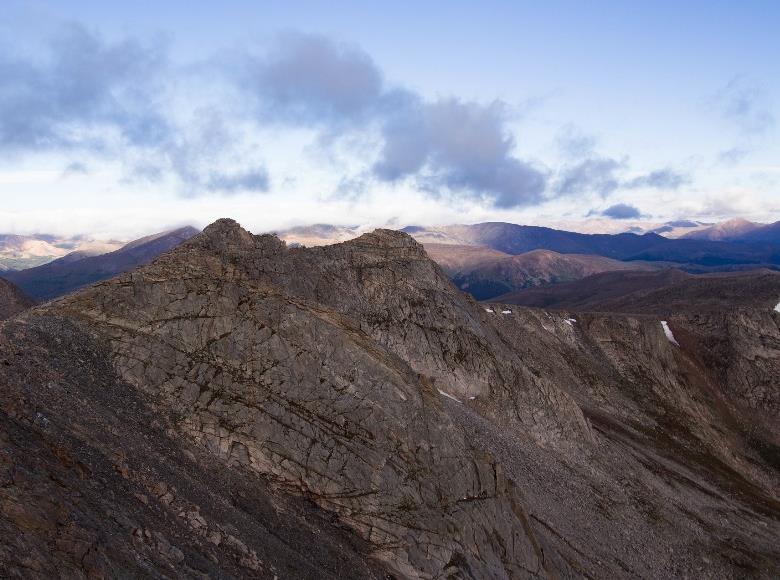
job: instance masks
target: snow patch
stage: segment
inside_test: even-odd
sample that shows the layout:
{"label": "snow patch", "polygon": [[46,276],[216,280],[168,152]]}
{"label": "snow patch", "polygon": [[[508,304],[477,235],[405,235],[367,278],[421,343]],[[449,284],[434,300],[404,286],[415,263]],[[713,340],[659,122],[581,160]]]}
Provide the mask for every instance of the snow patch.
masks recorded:
{"label": "snow patch", "polygon": [[512,311],[510,310],[502,310],[501,313],[505,315],[512,314]]}
{"label": "snow patch", "polygon": [[774,309],[775,311],[780,312],[780,303],[779,301],[777,305],[776,305]]}
{"label": "snow patch", "polygon": [[668,325],[667,321],[661,321],[661,325],[668,340],[673,344],[679,347],[680,345],[676,340],[671,330]]}
{"label": "snow patch", "polygon": [[488,313],[494,313],[495,311],[491,308],[485,308],[485,311]]}
{"label": "snow patch", "polygon": [[469,400],[473,400],[472,401],[476,399],[476,396],[471,396],[470,395]]}
{"label": "snow patch", "polygon": [[441,390],[442,389],[437,389],[438,393],[455,401],[456,402],[461,403],[461,401],[452,395]]}
{"label": "snow patch", "polygon": [[577,320],[573,318],[568,318],[564,320],[564,322],[571,326],[573,326],[573,324],[577,322]]}

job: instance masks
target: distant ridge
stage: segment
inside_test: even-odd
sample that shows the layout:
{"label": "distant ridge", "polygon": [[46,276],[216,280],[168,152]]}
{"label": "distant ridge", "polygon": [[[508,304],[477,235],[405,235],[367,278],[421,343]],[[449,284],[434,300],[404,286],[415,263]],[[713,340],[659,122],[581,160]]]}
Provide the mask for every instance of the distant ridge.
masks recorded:
{"label": "distant ridge", "polygon": [[[456,225],[426,228],[419,226],[410,226],[401,230],[410,234],[421,243],[440,243],[483,246],[514,255],[540,249],[550,250],[562,254],[589,254],[627,261],[639,260],[673,262],[706,266],[722,266],[742,264],[752,264],[758,267],[766,265],[780,265],[780,227],[775,224],[767,228],[765,237],[757,236],[739,243],[691,239],[670,239],[654,233],[636,234],[632,233],[610,234],[585,234],[535,226],[526,226],[500,222],[488,222],[471,225]],[[778,237],[771,235],[776,225]]]}
{"label": "distant ridge", "polygon": [[200,232],[196,228],[189,226],[148,236],[131,242],[117,250],[102,255],[90,256],[75,252],[49,263],[29,269],[6,273],[6,277],[35,299],[41,301],[49,300],[95,282],[101,281],[149,262],[161,254]]}
{"label": "distant ridge", "polygon": [[764,224],[755,223],[742,218],[734,218],[711,226],[706,228],[691,232],[681,237],[687,239],[696,239],[714,241],[739,241],[752,232],[765,228]]}
{"label": "distant ridge", "polygon": [[478,300],[487,300],[502,294],[523,288],[538,287],[576,280],[601,272],[619,270],[656,270],[667,266],[660,262],[621,261],[597,255],[565,254],[543,249],[512,255],[479,246],[465,246],[446,244],[426,244],[425,248],[431,258],[442,266],[461,290],[468,292]]}

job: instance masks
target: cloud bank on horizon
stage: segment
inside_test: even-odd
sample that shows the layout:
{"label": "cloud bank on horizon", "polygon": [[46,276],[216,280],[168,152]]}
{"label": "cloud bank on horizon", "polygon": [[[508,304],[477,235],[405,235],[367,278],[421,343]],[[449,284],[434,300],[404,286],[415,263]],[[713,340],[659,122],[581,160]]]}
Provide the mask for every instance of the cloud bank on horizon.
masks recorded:
{"label": "cloud bank on horizon", "polygon": [[[746,210],[775,218],[780,207],[760,207],[770,190],[778,185],[779,166],[761,173],[764,182],[745,187],[743,179],[721,192],[707,190],[702,177],[707,161],[671,158],[656,166],[629,153],[606,154],[599,139],[565,118],[549,133],[552,153],[544,157],[524,139],[522,129],[528,113],[505,99],[482,100],[454,95],[431,95],[389,79],[371,55],[359,46],[321,34],[290,31],[273,35],[263,46],[248,46],[214,52],[191,61],[171,58],[171,40],[105,35],[84,24],[58,21],[28,50],[0,41],[0,170],[0,193],[13,197],[15,167],[58,167],[58,178],[26,188],[43,200],[69,195],[77,206],[83,197],[68,182],[99,182],[110,210],[121,208],[123,197],[165,198],[166,207],[205,213],[239,200],[243,210],[297,189],[298,201],[316,207],[373,204],[375,219],[382,219],[382,205],[399,191],[423,201],[431,214],[438,207],[470,208],[465,214],[490,217],[538,210],[573,217],[597,214],[619,220],[668,215],[668,208],[654,206],[663,196],[674,201],[677,215],[713,215]],[[720,161],[738,165],[774,135],[774,100],[762,85],[735,74],[706,99],[714,116],[736,127],[735,143],[718,153]],[[34,213],[36,201],[17,202],[0,221]],[[383,219],[403,219],[394,208]]]}

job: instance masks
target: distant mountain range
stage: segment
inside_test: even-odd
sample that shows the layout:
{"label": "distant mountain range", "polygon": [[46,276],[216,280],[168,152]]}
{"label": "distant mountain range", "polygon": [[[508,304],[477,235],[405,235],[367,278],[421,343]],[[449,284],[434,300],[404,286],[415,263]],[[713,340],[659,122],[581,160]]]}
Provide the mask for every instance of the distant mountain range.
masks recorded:
{"label": "distant mountain range", "polygon": [[[459,288],[482,300],[492,299],[499,295],[529,287],[544,286],[580,279],[600,272],[633,270],[654,271],[674,267],[693,273],[750,270],[759,268],[780,269],[780,222],[766,225],[737,219],[717,224],[686,220],[673,221],[634,233],[581,233],[546,227],[494,222],[466,225],[433,226],[408,226],[402,229],[424,245],[431,257],[444,269]],[[343,241],[359,234],[363,228],[317,224],[312,226],[296,227],[279,233],[279,237],[290,244],[309,245],[324,245]]]}
{"label": "distant mountain range", "polygon": [[55,260],[75,251],[88,255],[97,255],[118,249],[123,244],[115,241],[104,241],[96,240],[82,236],[72,237],[61,237],[50,235],[30,235],[0,234],[0,271],[17,270],[34,267]]}
{"label": "distant mountain range", "polygon": [[[459,288],[482,300],[530,287],[545,286],[576,280],[602,272],[634,270],[651,271],[674,267],[690,272],[745,270],[761,268],[780,269],[780,223],[760,225],[740,218],[717,224],[682,220],[670,222],[641,233],[594,234],[499,222],[428,227],[410,226],[401,229],[423,244],[433,259],[441,265]],[[59,239],[52,236],[0,236],[0,271],[34,299],[47,300],[146,263],[196,233],[196,229],[189,227],[151,236],[120,246],[115,242],[97,242],[84,238]],[[318,246],[347,241],[363,233],[364,227],[315,224],[281,231],[276,234],[290,246]]]}
{"label": "distant mountain range", "polygon": [[562,254],[548,250],[534,250],[516,255],[512,255],[479,246],[465,246],[450,244],[424,244],[429,256],[443,267],[456,285],[479,300],[484,300],[522,288],[544,286],[580,279],[599,272],[619,270],[657,270],[668,266],[664,263],[638,262],[627,262],[595,255],[571,254]]}
{"label": "distant mountain range", "polygon": [[766,265],[780,265],[780,245],[768,236],[764,239],[754,239],[737,242],[710,241],[705,239],[670,239],[654,233],[638,234],[629,233],[613,234],[585,234],[535,226],[526,226],[500,222],[489,222],[471,225],[454,225],[428,228],[417,226],[406,227],[402,230],[423,243],[444,243],[483,246],[514,255],[540,249],[550,250],[563,254],[588,254],[629,261],[635,260],[664,261],[712,266],[743,264]]}
{"label": "distant mountain range", "polygon": [[772,224],[762,224],[739,218],[735,218],[703,229],[691,232],[682,237],[689,239],[695,239],[715,241],[744,242],[760,242],[776,244],[780,243],[780,221]]}
{"label": "distant mountain range", "polygon": [[197,234],[200,231],[190,226],[160,233],[133,241],[111,252],[95,255],[82,251],[73,252],[43,265],[23,270],[5,272],[4,276],[36,300],[43,301],[57,297],[92,283],[107,279],[138,266],[149,262],[164,252]]}

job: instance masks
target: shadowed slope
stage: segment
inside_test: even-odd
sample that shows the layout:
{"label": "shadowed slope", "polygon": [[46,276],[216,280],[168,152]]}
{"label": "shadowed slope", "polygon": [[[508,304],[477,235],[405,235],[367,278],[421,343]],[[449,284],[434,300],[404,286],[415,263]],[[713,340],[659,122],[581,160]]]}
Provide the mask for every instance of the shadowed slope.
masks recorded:
{"label": "shadowed slope", "polygon": [[0,320],[4,320],[13,316],[33,306],[36,302],[23,293],[20,289],[10,282],[0,277]]}

